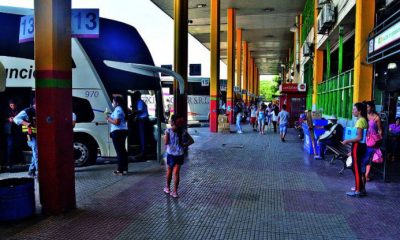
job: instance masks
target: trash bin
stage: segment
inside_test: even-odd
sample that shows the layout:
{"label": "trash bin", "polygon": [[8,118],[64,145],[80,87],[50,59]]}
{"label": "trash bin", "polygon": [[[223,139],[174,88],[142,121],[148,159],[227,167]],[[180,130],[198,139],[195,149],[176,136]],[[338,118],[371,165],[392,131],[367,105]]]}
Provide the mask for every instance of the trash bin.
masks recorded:
{"label": "trash bin", "polygon": [[35,213],[36,207],[35,203],[34,178],[10,178],[6,179],[0,180],[0,221],[6,221],[19,220],[31,216]]}

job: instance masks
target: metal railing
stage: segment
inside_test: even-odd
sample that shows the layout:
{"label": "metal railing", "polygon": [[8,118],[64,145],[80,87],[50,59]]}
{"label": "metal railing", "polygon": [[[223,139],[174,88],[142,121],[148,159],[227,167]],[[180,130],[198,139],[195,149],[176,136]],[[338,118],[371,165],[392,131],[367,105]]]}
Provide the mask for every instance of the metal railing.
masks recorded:
{"label": "metal railing", "polygon": [[317,108],[322,110],[324,115],[335,115],[340,118],[351,119],[352,117],[353,95],[354,77],[354,69],[351,69],[327,80],[319,84],[317,93],[318,97],[317,102]]}

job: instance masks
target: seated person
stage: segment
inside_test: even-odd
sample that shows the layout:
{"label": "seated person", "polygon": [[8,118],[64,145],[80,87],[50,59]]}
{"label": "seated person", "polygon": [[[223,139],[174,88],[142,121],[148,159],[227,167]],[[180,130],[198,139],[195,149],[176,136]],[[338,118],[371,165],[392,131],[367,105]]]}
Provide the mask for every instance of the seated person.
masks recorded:
{"label": "seated person", "polygon": [[[342,141],[343,135],[343,127],[339,124],[337,123],[337,119],[335,115],[331,116],[333,117],[329,118],[329,122],[325,127],[324,125],[325,133],[321,135],[319,140],[318,141],[319,147],[320,145],[320,153],[313,158],[317,159],[324,159],[324,157],[326,149],[326,145],[332,145],[341,144],[340,142]],[[327,135],[326,139],[324,136],[327,134]]]}
{"label": "seated person", "polygon": [[396,151],[398,151],[400,138],[400,117],[397,117],[395,123],[389,125],[389,134],[390,142],[389,140],[388,159],[394,161],[396,155]]}

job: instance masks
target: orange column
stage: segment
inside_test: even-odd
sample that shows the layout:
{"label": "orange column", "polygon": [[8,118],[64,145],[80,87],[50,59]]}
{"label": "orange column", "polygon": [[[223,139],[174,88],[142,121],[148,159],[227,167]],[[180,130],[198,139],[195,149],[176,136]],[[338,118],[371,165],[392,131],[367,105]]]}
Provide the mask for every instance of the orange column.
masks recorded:
{"label": "orange column", "polygon": [[234,49],[235,41],[235,22],[236,10],[232,8],[228,8],[228,19],[227,36],[228,48],[227,57],[228,55],[227,64],[228,65],[227,72],[227,87],[226,91],[227,97],[227,104],[226,102],[227,109],[226,113],[228,114],[228,119],[229,123],[234,124],[234,116],[233,112],[234,106],[234,93],[233,89],[235,84],[235,47]]}
{"label": "orange column", "polygon": [[[242,29],[237,29],[236,32],[236,59],[235,57],[236,63],[236,73],[235,86],[237,86],[241,91],[242,81]],[[241,96],[240,94],[236,94],[235,92],[235,97]],[[236,120],[233,116],[233,121],[231,122],[235,123]],[[236,113],[232,114],[235,115]]]}
{"label": "orange column", "polygon": [[[250,94],[253,94],[254,92],[254,77],[253,79],[254,73],[254,60],[251,56],[250,58],[249,71],[249,90]],[[250,104],[253,100],[253,99],[252,95],[250,95],[249,100]]]}
{"label": "orange column", "polygon": [[220,0],[211,0],[211,31],[210,35],[211,49],[211,56],[210,87],[210,132],[218,132],[218,106],[219,102],[218,100],[219,86],[220,64],[219,66],[220,56],[220,39],[219,35],[220,31]]}
{"label": "orange column", "polygon": [[174,108],[175,114],[178,114],[184,118],[184,122],[187,123],[187,90],[188,82],[187,84],[188,52],[188,0],[174,0],[174,70],[182,76],[185,82],[185,94],[179,94],[179,87],[178,82],[174,79],[173,91],[174,89]]}
{"label": "orange column", "polygon": [[246,93],[242,95],[242,98],[245,104],[247,105],[248,101],[247,93],[248,87],[247,82],[248,84],[248,44],[245,40],[244,42],[243,47],[243,73],[242,88]]}
{"label": "orange column", "polygon": [[71,0],[35,0],[34,4],[35,24],[35,37],[34,48],[36,72],[35,76],[37,120],[37,137],[39,161],[38,160],[40,198],[42,206],[42,212],[46,214],[60,214],[76,207],[75,194],[75,181],[73,155],[72,106],[71,33]]}
{"label": "orange column", "polygon": [[367,65],[365,60],[366,58],[368,47],[366,46],[369,33],[373,30],[374,26],[375,12],[375,0],[356,0],[356,12],[355,35],[355,46],[354,73],[354,82],[353,101],[354,103],[366,100],[371,100],[372,96],[373,80],[373,65],[371,64]]}
{"label": "orange column", "polygon": [[318,88],[317,90],[318,83],[322,82],[323,78],[323,66],[324,56],[323,51],[318,49],[317,42],[318,42],[317,38],[318,34],[316,30],[315,29],[318,29],[318,1],[315,1],[314,7],[314,45],[315,47],[314,52],[313,73],[313,90],[312,105],[312,109],[316,111],[317,98]]}
{"label": "orange column", "polygon": [[250,90],[251,84],[251,70],[252,66],[251,59],[250,49],[248,47],[248,51],[247,58],[248,56],[247,67],[247,91],[247,100],[246,105],[249,106],[251,101],[250,93],[251,89]]}

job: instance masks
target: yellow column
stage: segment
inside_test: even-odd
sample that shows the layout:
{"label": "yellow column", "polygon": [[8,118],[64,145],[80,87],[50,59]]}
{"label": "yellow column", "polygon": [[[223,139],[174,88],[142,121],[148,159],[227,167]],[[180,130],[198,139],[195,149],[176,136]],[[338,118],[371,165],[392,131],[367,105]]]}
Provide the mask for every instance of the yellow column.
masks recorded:
{"label": "yellow column", "polygon": [[236,82],[235,86],[237,86],[240,88],[241,88],[242,80],[242,29],[237,29],[236,32],[236,78]]}
{"label": "yellow column", "polygon": [[228,55],[227,64],[228,65],[227,72],[227,85],[226,94],[227,92],[226,102],[228,118],[229,122],[233,124],[234,122],[234,116],[233,112],[234,106],[234,94],[235,76],[235,36],[236,10],[232,8],[228,8],[228,19],[227,36],[228,48],[227,57]]}
{"label": "yellow column", "polygon": [[71,0],[34,0],[35,24],[35,37],[34,48],[36,72],[35,76],[37,140],[39,161],[38,161],[40,197],[43,213],[58,215],[76,207],[75,194],[75,181],[73,157],[72,104],[72,82],[71,39]]}
{"label": "yellow column", "polygon": [[368,48],[367,43],[368,34],[372,31],[374,27],[375,11],[375,0],[356,0],[356,11],[355,34],[355,50],[354,69],[354,86],[353,101],[354,103],[366,100],[371,100],[372,96],[373,80],[373,64],[366,64],[366,57]]}
{"label": "yellow column", "polygon": [[188,85],[187,80],[188,56],[188,0],[174,0],[174,70],[182,76],[185,82],[185,92],[183,95],[179,94],[179,86],[176,80],[174,82],[174,110],[175,114],[178,114],[184,118],[185,123],[187,123],[187,89],[186,91]]}
{"label": "yellow column", "polygon": [[[248,44],[245,40],[243,46],[243,76],[242,85],[241,89],[244,90],[248,90],[247,80],[248,78]],[[247,94],[243,94],[242,97],[243,100],[246,105],[247,105],[248,101]]]}
{"label": "yellow column", "polygon": [[299,48],[300,48],[298,52],[298,57],[300,65],[301,63],[301,48],[303,43],[301,42],[302,36],[302,24],[303,26],[302,18],[302,14],[300,14],[299,17],[298,31],[299,33],[299,39],[298,44],[299,42]]}
{"label": "yellow column", "polygon": [[218,112],[217,112],[219,101],[218,102],[219,84],[219,79],[220,67],[219,63],[220,59],[220,14],[220,0],[211,0],[211,31],[210,35],[211,51],[211,56],[210,87],[210,132],[218,132]]}
{"label": "yellow column", "polygon": [[316,111],[317,105],[316,107],[317,101],[317,89],[318,83],[322,82],[323,78],[323,64],[324,56],[323,51],[318,49],[317,44],[318,43],[317,39],[318,33],[317,34],[318,24],[318,1],[315,1],[314,18],[314,45],[315,47],[314,52],[313,73],[313,90],[312,105],[312,109]]}

